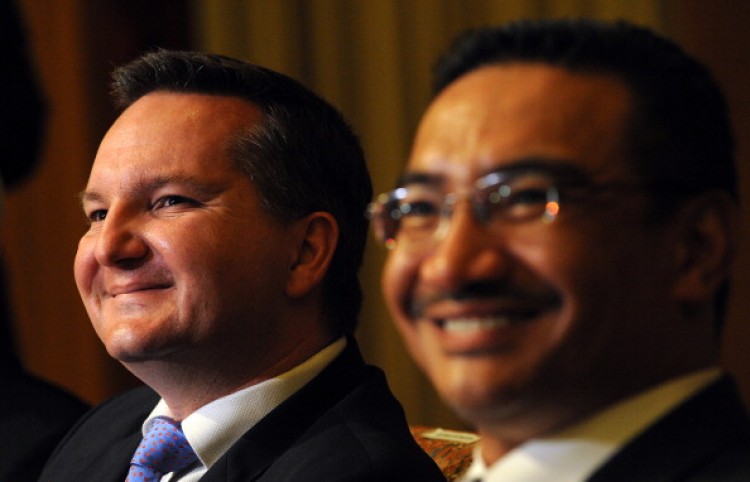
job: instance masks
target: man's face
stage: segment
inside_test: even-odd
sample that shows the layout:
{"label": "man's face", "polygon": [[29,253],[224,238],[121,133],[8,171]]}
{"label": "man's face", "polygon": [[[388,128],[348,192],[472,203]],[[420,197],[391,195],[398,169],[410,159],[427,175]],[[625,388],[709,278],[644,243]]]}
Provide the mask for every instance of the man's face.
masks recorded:
{"label": "man's face", "polygon": [[294,247],[286,227],[269,216],[262,208],[259,195],[249,178],[239,171],[227,153],[228,143],[238,132],[261,121],[261,114],[253,105],[236,98],[193,94],[154,92],[138,100],[119,117],[101,143],[83,197],[83,207],[91,226],[81,239],[75,262],[75,277],[80,294],[97,333],[113,357],[127,363],[175,356],[219,358],[240,347],[249,354],[273,352],[274,341],[284,337],[279,336],[285,281]]}
{"label": "man's face", "polygon": [[[382,286],[389,307],[409,349],[445,400],[467,419],[476,423],[554,410],[571,411],[588,408],[646,384],[648,362],[657,356],[665,336],[656,320],[674,318],[668,301],[673,256],[669,255],[668,234],[644,220],[649,199],[638,189],[566,189],[560,184],[560,212],[551,224],[535,219],[499,227],[479,223],[467,201],[458,201],[442,238],[423,249],[397,242],[387,259]],[[532,165],[543,171],[576,171],[595,185],[637,183],[622,145],[631,100],[627,88],[614,78],[574,73],[541,64],[511,64],[481,68],[460,78],[439,95],[422,119],[404,178],[418,184],[426,181],[446,192],[470,192],[476,179],[490,172]]]}

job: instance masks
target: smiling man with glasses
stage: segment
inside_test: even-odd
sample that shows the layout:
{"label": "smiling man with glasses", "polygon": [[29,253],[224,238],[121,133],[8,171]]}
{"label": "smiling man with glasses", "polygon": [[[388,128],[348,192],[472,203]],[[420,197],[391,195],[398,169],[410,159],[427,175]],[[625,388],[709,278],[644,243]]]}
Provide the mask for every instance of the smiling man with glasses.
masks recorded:
{"label": "smiling man with glasses", "polygon": [[629,24],[602,24],[584,21],[546,21],[479,30],[462,36],[438,65],[435,97],[420,123],[406,170],[394,190],[378,197],[368,210],[378,237],[390,250],[383,277],[385,298],[408,348],[446,402],[481,434],[482,441],[465,481],[750,480],[750,424],[731,379],[718,368],[718,341],[736,240],[737,196],[732,138],[723,97],[707,71],[670,41]]}

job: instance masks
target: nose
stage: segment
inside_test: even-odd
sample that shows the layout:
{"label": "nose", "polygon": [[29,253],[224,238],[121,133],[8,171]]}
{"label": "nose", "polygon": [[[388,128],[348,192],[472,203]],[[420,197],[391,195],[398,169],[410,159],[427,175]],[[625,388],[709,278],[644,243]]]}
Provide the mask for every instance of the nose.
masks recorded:
{"label": "nose", "polygon": [[452,216],[444,221],[448,223],[443,236],[423,258],[420,267],[420,275],[423,283],[431,285],[433,289],[449,292],[453,292],[468,284],[485,281],[494,281],[504,278],[508,273],[509,257],[501,237],[491,232],[477,220],[468,201],[462,201],[455,206]]}
{"label": "nose", "polygon": [[98,233],[95,246],[95,256],[98,263],[104,266],[116,266],[127,269],[138,265],[148,254],[148,246],[143,237],[144,230],[136,216],[130,216],[126,213],[110,210],[103,221]]}

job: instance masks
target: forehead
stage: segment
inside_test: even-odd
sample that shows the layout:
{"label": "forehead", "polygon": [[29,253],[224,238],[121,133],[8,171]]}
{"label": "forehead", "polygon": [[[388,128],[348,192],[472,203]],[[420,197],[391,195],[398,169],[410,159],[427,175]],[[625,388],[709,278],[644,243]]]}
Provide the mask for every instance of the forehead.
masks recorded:
{"label": "forehead", "polygon": [[513,63],[483,67],[462,76],[442,91],[425,113],[416,135],[408,167],[409,171],[441,173],[447,177],[462,182],[491,170],[511,165],[521,159],[547,160],[551,163],[561,160],[577,164],[580,169],[593,175],[623,176],[630,171],[624,155],[624,136],[631,103],[629,91],[622,82],[611,76],[570,72],[564,69],[542,64]]}
{"label": "forehead", "polygon": [[194,173],[206,174],[235,167],[228,157],[228,148],[232,139],[244,129],[260,122],[262,115],[258,109],[249,102],[234,97],[164,92],[153,92],[139,99],[124,111],[113,124],[101,142],[91,173],[89,184],[99,181],[116,181],[122,183],[133,177],[147,178],[151,173],[167,172],[171,175],[189,176]]}

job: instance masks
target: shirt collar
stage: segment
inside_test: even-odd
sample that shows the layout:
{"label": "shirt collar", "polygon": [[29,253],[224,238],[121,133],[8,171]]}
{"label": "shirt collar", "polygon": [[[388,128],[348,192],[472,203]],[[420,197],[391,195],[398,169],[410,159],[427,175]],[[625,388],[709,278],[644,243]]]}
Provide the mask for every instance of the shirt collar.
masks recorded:
{"label": "shirt collar", "polygon": [[[278,376],[241,390],[216,400],[198,409],[182,421],[182,428],[186,437],[204,466],[209,469],[240,437],[274,409],[314,378],[343,351],[347,343],[343,336],[295,368]],[[145,436],[155,417],[162,416],[173,417],[166,403],[161,399],[143,424],[142,431]]]}
{"label": "shirt collar", "polygon": [[555,481],[560,482],[571,482],[584,480],[624,445],[642,432],[673,408],[713,381],[720,377],[721,371],[717,368],[711,368],[668,381],[607,408],[580,422],[554,434],[527,442],[512,450],[490,467],[486,466],[481,456],[481,443],[475,450],[472,464],[462,480],[468,481],[479,478],[487,482],[506,480],[529,482]]}

